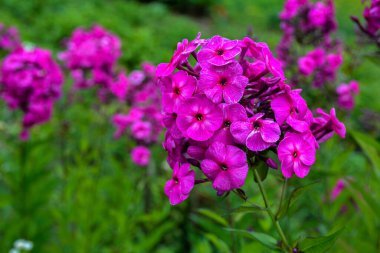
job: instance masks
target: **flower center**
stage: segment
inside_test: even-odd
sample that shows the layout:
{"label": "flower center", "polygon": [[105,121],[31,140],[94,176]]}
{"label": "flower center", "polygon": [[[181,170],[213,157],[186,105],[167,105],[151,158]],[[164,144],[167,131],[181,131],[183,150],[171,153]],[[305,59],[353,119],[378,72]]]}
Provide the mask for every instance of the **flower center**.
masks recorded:
{"label": "flower center", "polygon": [[220,56],[224,54],[224,50],[222,49],[218,49],[216,52],[216,54]]}
{"label": "flower center", "polygon": [[174,88],[174,93],[178,95],[180,94],[180,89],[177,87]]}
{"label": "flower center", "polygon": [[253,128],[256,130],[260,129],[261,125],[259,121],[255,121],[253,124]]}
{"label": "flower center", "polygon": [[298,152],[296,151],[293,152],[293,157],[296,158],[298,157]]}
{"label": "flower center", "polygon": [[221,163],[221,168],[224,172],[225,171],[228,169],[227,165],[223,163],[222,165]]}
{"label": "flower center", "polygon": [[225,86],[226,85],[228,80],[226,79],[228,78],[223,77],[219,80],[221,81],[219,82],[221,86]]}
{"label": "flower center", "polygon": [[203,115],[199,113],[195,115],[196,119],[199,121],[201,121],[203,119]]}
{"label": "flower center", "polygon": [[178,178],[176,177],[173,178],[173,179],[176,184],[180,183],[179,182]]}
{"label": "flower center", "polygon": [[230,127],[231,123],[229,120],[225,120],[227,121],[224,121],[224,126],[226,127]]}

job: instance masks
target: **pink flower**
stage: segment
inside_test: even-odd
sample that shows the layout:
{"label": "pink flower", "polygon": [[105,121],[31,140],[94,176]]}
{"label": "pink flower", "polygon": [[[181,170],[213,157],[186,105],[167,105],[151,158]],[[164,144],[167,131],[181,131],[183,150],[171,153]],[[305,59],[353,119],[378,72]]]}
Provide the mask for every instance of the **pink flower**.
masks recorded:
{"label": "pink flower", "polygon": [[281,163],[281,167],[282,173],[286,178],[290,178],[294,173],[298,177],[303,178],[309,173],[310,167],[314,164],[315,160],[315,149],[313,145],[303,139],[302,135],[299,134],[287,133],[284,139],[279,143],[278,148],[278,157]]}
{"label": "pink flower", "polygon": [[191,53],[195,51],[202,41],[203,40],[200,40],[201,33],[198,33],[197,37],[192,41],[190,42],[189,43],[187,39],[185,39],[180,43],[177,44],[177,48],[172,57],[170,62],[168,63],[162,63],[157,66],[156,75],[158,77],[162,77],[170,75],[179,65],[187,61],[187,59]]}
{"label": "pink flower", "polygon": [[201,168],[203,172],[209,179],[213,181],[213,188],[219,191],[229,191],[234,189],[239,188],[244,184],[248,171],[248,166],[245,152],[238,148],[234,146],[230,145],[226,145],[222,143],[218,142],[214,143],[207,149],[205,157],[201,164]]}
{"label": "pink flower", "polygon": [[197,82],[195,78],[189,75],[184,71],[179,71],[171,76],[165,78],[162,82],[162,98],[163,110],[166,112],[173,112],[177,111],[178,105],[186,99],[191,97],[195,91]]}
{"label": "pink flower", "polygon": [[313,134],[319,142],[323,142],[332,137],[334,131],[339,137],[344,138],[345,138],[346,133],[346,129],[345,125],[341,122],[340,122],[336,116],[335,108],[330,109],[330,114],[325,113],[322,109],[318,108],[316,112],[322,116],[314,119],[314,123],[312,126],[312,130]]}
{"label": "pink flower", "polygon": [[333,201],[339,196],[346,186],[344,181],[343,179],[339,179],[336,183],[336,184],[333,189],[330,196],[330,200]]}
{"label": "pink flower", "polygon": [[152,131],[152,125],[150,122],[144,121],[135,121],[131,126],[131,134],[134,138],[138,140],[142,140],[149,139],[151,135]]}
{"label": "pink flower", "polygon": [[285,3],[284,9],[280,14],[281,19],[287,20],[292,18],[297,15],[298,11],[300,8],[308,3],[308,0],[287,0]]}
{"label": "pink flower", "polygon": [[178,116],[176,122],[178,127],[181,131],[183,135],[197,141],[204,141],[209,139],[213,135],[215,131],[219,129],[222,124],[223,120],[223,114],[220,108],[205,97],[193,97],[185,100],[179,107],[178,112]]}
{"label": "pink flower", "polygon": [[307,106],[305,101],[300,94],[301,90],[293,90],[277,95],[271,102],[271,107],[275,115],[275,119],[280,126],[285,122],[291,126],[295,130],[299,132],[304,132],[308,130],[311,122],[313,118],[311,113]]}
{"label": "pink flower", "polygon": [[227,65],[220,67],[211,67],[202,69],[201,73],[201,77],[199,83],[199,88],[204,92],[207,97],[215,103],[219,103],[223,101],[229,104],[233,103],[237,103],[242,97],[246,86],[248,82],[248,78],[243,75],[243,71],[241,67],[236,61]]}
{"label": "pink flower", "polygon": [[126,74],[123,72],[122,71],[119,75],[118,80],[115,82],[111,83],[110,89],[111,93],[117,97],[120,101],[124,101],[126,97],[127,93],[128,84],[128,80]]}
{"label": "pink flower", "polygon": [[171,205],[176,205],[182,202],[188,198],[190,193],[194,186],[195,180],[195,172],[190,169],[190,164],[186,163],[181,165],[178,163],[176,163],[173,169],[173,174],[172,179],[166,182],[164,189],[165,194],[169,199]]}
{"label": "pink flower", "polygon": [[359,93],[359,85],[357,81],[352,81],[348,84],[342,84],[337,87],[336,91],[338,95],[338,103],[339,107],[340,107],[347,110],[351,110],[354,108],[355,102],[355,95]]}
{"label": "pink flower", "polygon": [[280,127],[277,123],[270,119],[263,119],[264,113],[258,113],[253,116],[246,121],[240,121],[234,122],[231,126],[231,132],[234,138],[240,143],[245,145],[252,151],[261,151],[265,150],[271,146],[278,141],[281,133]]}
{"label": "pink flower", "polygon": [[150,161],[151,153],[149,149],[147,147],[143,146],[138,146],[134,148],[133,148],[131,152],[132,161],[136,164],[140,166],[146,166],[148,165]]}
{"label": "pink flower", "polygon": [[217,142],[221,142],[225,144],[233,145],[235,142],[233,137],[231,133],[231,127],[235,122],[242,121],[246,121],[247,119],[247,115],[246,111],[242,105],[238,104],[221,104],[221,106],[223,113],[223,123],[221,128],[215,132],[214,136],[210,139],[210,143]]}
{"label": "pink flower", "polygon": [[307,56],[302,57],[298,59],[298,65],[300,73],[301,73],[306,76],[307,76],[311,75],[316,68],[317,67],[315,62],[313,58],[312,57],[305,55]]}
{"label": "pink flower", "polygon": [[198,60],[201,66],[205,66],[209,64],[217,66],[221,66],[229,63],[241,52],[241,48],[238,45],[238,40],[229,40],[224,38],[220,36],[213,36],[207,43],[198,54]]}
{"label": "pink flower", "polygon": [[309,18],[311,24],[316,27],[322,27],[326,23],[329,18],[333,14],[332,9],[327,6],[322,2],[316,2],[313,7],[308,14],[308,18]]}

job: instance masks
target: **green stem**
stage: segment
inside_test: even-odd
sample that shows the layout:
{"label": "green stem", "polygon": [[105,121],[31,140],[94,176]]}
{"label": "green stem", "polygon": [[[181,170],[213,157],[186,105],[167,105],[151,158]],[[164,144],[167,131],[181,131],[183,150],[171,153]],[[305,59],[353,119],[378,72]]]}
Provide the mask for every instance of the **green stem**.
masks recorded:
{"label": "green stem", "polygon": [[269,215],[278,233],[281,238],[282,242],[286,248],[289,252],[292,252],[292,250],[284,233],[280,225],[278,220],[276,220],[275,216],[270,207],[270,205],[262,182],[259,174],[256,169],[253,169],[254,174],[256,179],[265,205],[267,212]]}
{"label": "green stem", "polygon": [[281,210],[283,201],[286,194],[287,183],[287,179],[285,177],[282,187],[280,201],[278,209],[275,216],[276,220],[278,220],[278,218],[280,211]]}

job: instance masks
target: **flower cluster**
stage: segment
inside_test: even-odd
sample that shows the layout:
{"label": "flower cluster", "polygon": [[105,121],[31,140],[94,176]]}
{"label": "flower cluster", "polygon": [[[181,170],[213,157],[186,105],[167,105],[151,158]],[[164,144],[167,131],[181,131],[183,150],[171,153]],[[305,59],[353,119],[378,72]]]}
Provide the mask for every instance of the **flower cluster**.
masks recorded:
{"label": "flower cluster", "polygon": [[359,92],[359,85],[357,81],[352,81],[348,83],[350,84],[342,84],[337,87],[336,91],[338,95],[338,106],[346,110],[351,110],[354,108],[355,104],[355,97]]}
{"label": "flower cluster", "polygon": [[0,49],[10,51],[12,51],[16,49],[21,47],[21,43],[17,29],[13,27],[7,27],[0,23]]}
{"label": "flower cluster", "polygon": [[362,25],[357,17],[351,17],[352,20],[358,25],[359,29],[363,32],[370,38],[374,40],[380,48],[380,32],[379,34],[380,26],[380,0],[371,0],[371,2],[370,6],[365,8],[363,13],[363,17],[364,17],[366,22],[365,25]]}
{"label": "flower cluster", "polygon": [[280,14],[281,22],[281,26],[284,33],[281,41],[277,49],[279,58],[282,64],[289,72],[291,83],[298,86],[312,86],[321,90],[324,95],[328,95],[326,100],[336,101],[338,96],[337,104],[343,109],[348,109],[347,106],[341,106],[340,97],[342,96],[333,92],[336,88],[337,74],[343,62],[343,50],[342,43],[336,39],[334,33],[337,27],[333,2],[331,0],[311,2],[308,0],[289,0],[285,2],[284,10]]}
{"label": "flower cluster", "polygon": [[298,63],[299,73],[305,76],[312,76],[312,83],[314,87],[321,87],[329,81],[335,81],[337,71],[342,64],[343,60],[341,52],[333,53],[335,52],[330,53],[325,51],[325,49],[319,47],[309,52],[304,56],[303,56],[298,59]]}
{"label": "flower cluster", "polygon": [[113,118],[113,123],[116,127],[115,138],[119,138],[125,133],[136,142],[137,146],[131,152],[131,156],[134,163],[140,166],[147,166],[150,161],[150,153],[149,146],[157,142],[162,129],[161,119],[162,121],[161,109],[162,108],[156,105],[160,105],[160,94],[156,87],[154,73],[155,75],[155,66],[148,63],[142,63],[142,70],[137,70],[133,71],[128,75],[124,93],[124,101],[128,106],[129,110],[127,114],[120,113],[115,115]]}
{"label": "flower cluster", "polygon": [[123,99],[125,95],[126,78],[124,72],[117,74],[115,73],[114,68],[121,54],[121,43],[118,37],[99,26],[94,26],[89,32],[81,28],[76,29],[67,43],[67,51],[60,53],[60,59],[64,61],[67,68],[70,69],[74,82],[74,87],[77,89],[92,87],[96,85],[100,85],[99,96],[103,98],[111,91],[116,91],[117,97]]}
{"label": "flower cluster", "polygon": [[287,0],[284,6],[284,10],[280,13],[281,27],[284,32],[281,42],[278,48],[278,55],[280,60],[286,65],[290,64],[293,60],[291,56],[292,45],[295,41],[301,44],[309,44],[327,40],[332,32],[336,30],[337,24],[335,18],[335,12],[332,0],[328,0],[327,3],[320,1],[314,3],[307,0]]}
{"label": "flower cluster", "polygon": [[[163,145],[168,154],[168,162],[173,170],[173,177],[165,185],[165,192],[172,205],[177,204],[185,200],[196,182],[195,172],[190,169],[190,164],[198,168],[205,175],[219,195],[243,186],[252,160],[265,162],[268,166],[276,168],[276,163],[269,157],[268,152],[274,152],[280,161],[282,174],[288,178],[294,176],[305,177],[315,161],[315,155],[320,143],[328,139],[335,131],[340,137],[345,137],[345,126],[337,119],[334,109],[327,113],[320,109],[316,110],[319,116],[314,118],[301,94],[301,90],[294,90],[287,84],[279,61],[275,59],[267,45],[247,38],[240,40],[231,40],[218,36],[201,40],[200,35],[192,41],[184,40],[179,43],[170,62],[159,64],[156,72],[162,93],[163,122],[167,130]],[[196,64],[192,65],[190,57],[194,58]]]}
{"label": "flower cluster", "polygon": [[37,48],[30,51],[20,48],[7,56],[4,60],[1,67],[1,80],[0,78],[2,97],[11,109],[19,109],[24,112],[23,123],[23,130],[21,134],[21,139],[28,139],[29,129],[33,126],[48,121],[51,116],[54,101],[60,97],[63,80],[63,76],[59,67],[53,59],[49,51],[43,49]]}

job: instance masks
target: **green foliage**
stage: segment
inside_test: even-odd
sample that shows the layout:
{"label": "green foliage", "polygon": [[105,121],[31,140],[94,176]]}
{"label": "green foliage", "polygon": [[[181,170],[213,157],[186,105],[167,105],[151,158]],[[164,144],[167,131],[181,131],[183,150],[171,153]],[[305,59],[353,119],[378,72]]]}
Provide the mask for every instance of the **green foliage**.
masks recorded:
{"label": "green foliage", "polygon": [[[74,97],[74,103],[65,95],[56,106],[52,121],[32,129],[32,140],[23,144],[18,140],[20,113],[9,111],[2,102],[0,109],[0,252],[8,252],[15,240],[22,238],[30,240],[35,244],[32,253],[65,253],[78,252],[105,253],[124,252],[139,253],[152,252],[165,253],[180,252],[203,253],[232,252],[236,253],[271,252],[278,249],[278,234],[267,213],[251,171],[243,188],[235,191],[224,198],[217,198],[209,185],[198,185],[188,201],[176,207],[170,206],[162,190],[170,172],[164,161],[165,154],[159,145],[153,149],[153,165],[147,169],[134,166],[128,155],[133,144],[127,139],[114,140],[110,117],[120,109],[114,104],[100,104],[96,99],[95,90],[87,90]],[[378,58],[362,55],[363,62],[355,69],[344,65],[343,72],[346,78],[359,80],[361,91],[356,109],[344,120],[349,130],[349,137],[343,142],[335,138],[321,145],[316,164],[306,179],[291,178],[288,182],[288,188],[281,206],[277,205],[281,195],[282,178],[280,171],[269,169],[263,164],[257,166],[273,210],[278,210],[276,218],[281,219],[281,225],[291,244],[306,252],[379,252],[380,206],[378,199],[380,191],[380,165],[379,122],[372,118],[363,119],[366,110],[380,112],[379,85],[380,76]],[[178,41],[184,38],[194,38],[199,30],[207,37],[217,33],[230,38],[242,38],[252,27],[254,39],[268,43],[273,51],[281,36],[277,15],[282,8],[282,1],[253,0],[189,1],[193,6],[202,6],[204,13],[196,13],[186,5],[191,17],[174,11],[180,10],[163,1],[144,4],[135,1],[117,0],[103,1],[99,0],[79,1],[38,0],[30,1],[1,0],[0,22],[18,27],[22,38],[26,43],[50,49],[57,53],[63,50],[62,43],[78,25],[87,28],[98,23],[120,37],[124,46],[119,68],[134,69],[143,61],[159,62],[168,61]],[[349,51],[355,52],[361,49],[356,43],[354,27],[349,20],[349,15],[360,16],[363,7],[359,1],[336,0],[340,37]],[[338,178],[343,178],[347,186],[334,202],[329,198],[332,190]],[[315,96],[312,102],[327,106],[321,96]],[[345,62],[355,61],[355,54],[346,53]],[[71,79],[65,85],[66,94],[70,90]],[[345,226],[344,230],[331,229]]]}

